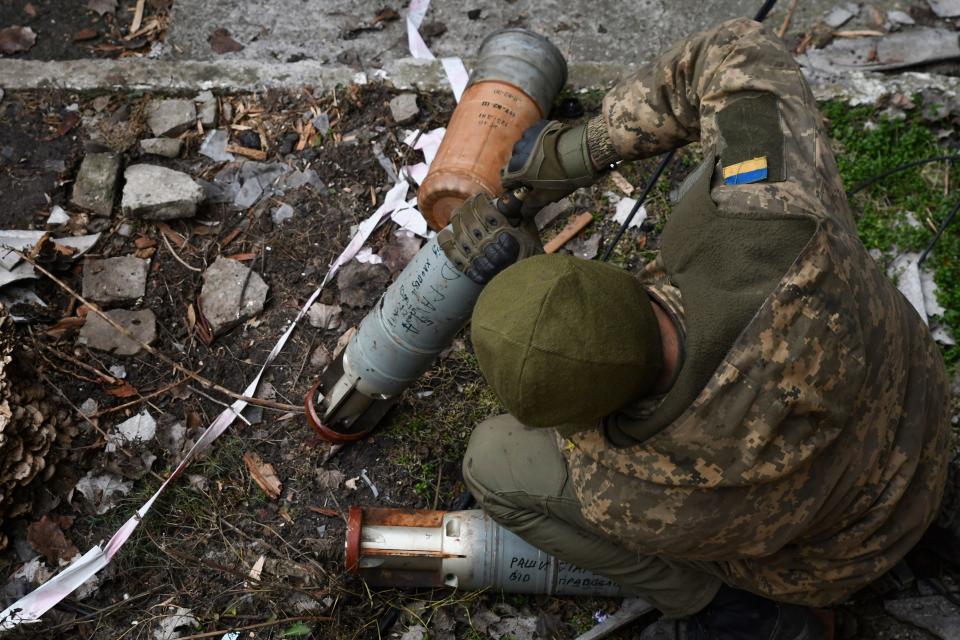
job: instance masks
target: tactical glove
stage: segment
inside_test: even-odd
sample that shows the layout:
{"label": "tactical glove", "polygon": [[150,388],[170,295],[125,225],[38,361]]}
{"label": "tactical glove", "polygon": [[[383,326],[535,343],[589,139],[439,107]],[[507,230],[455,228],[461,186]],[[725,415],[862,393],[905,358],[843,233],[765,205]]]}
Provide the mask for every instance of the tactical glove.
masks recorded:
{"label": "tactical glove", "polygon": [[531,221],[511,220],[499,211],[487,195],[479,194],[468,200],[452,214],[451,224],[438,233],[439,244],[450,261],[469,278],[479,284],[485,284],[498,273],[519,260],[544,251],[535,224]]}
{"label": "tactical glove", "polygon": [[522,213],[525,218],[532,217],[547,204],[557,201],[579,188],[593,184],[600,177],[591,160],[587,139],[587,124],[569,126],[556,121],[541,120],[526,130],[520,140],[514,145],[512,156],[507,166],[502,171],[502,185],[510,190],[524,185],[532,190],[525,200]]}

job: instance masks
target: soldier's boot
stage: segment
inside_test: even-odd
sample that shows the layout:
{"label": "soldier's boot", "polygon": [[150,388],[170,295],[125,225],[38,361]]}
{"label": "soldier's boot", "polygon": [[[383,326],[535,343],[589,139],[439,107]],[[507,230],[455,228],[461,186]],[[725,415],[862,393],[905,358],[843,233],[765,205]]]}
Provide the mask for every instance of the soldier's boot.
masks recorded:
{"label": "soldier's boot", "polygon": [[747,592],[723,586],[710,604],[698,613],[686,618],[670,620],[662,619],[644,630],[640,640],[832,640],[826,624],[810,608],[776,602]]}

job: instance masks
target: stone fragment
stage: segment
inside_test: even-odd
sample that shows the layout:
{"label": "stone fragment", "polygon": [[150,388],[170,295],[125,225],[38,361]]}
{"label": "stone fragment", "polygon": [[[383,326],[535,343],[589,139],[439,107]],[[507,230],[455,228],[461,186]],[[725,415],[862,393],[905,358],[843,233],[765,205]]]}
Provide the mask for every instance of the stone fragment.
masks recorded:
{"label": "stone fragment", "polygon": [[859,14],[859,6],[853,3],[847,3],[844,5],[835,7],[825,16],[823,20],[826,25],[834,29],[838,28],[847,22],[855,16]]}
{"label": "stone fragment", "polygon": [[131,256],[100,259],[89,258],[84,261],[82,289],[85,298],[94,302],[108,304],[135,300],[144,295],[146,285],[149,261]]}
{"label": "stone fragment", "polygon": [[196,109],[193,101],[185,99],[165,99],[152,101],[147,108],[147,118],[148,126],[156,137],[177,135],[194,126],[197,116]]}
{"label": "stone fragment", "polygon": [[279,225],[286,221],[290,220],[293,218],[295,211],[293,207],[285,203],[274,209],[271,214],[272,220],[275,225]]}
{"label": "stone fragment", "polygon": [[313,127],[318,134],[325,135],[330,131],[330,123],[329,116],[326,112],[322,112],[312,120]]}
{"label": "stone fragment", "polygon": [[50,214],[46,220],[46,224],[51,225],[61,225],[70,222],[70,217],[64,209],[57,205],[55,205],[52,209]]}
{"label": "stone fragment", "polygon": [[175,158],[179,156],[182,146],[182,141],[178,138],[167,138],[148,138],[140,141],[140,146],[144,153],[170,158]]}
{"label": "stone fragment", "polygon": [[212,128],[217,125],[218,105],[217,97],[210,91],[204,91],[195,96],[195,102],[199,104],[198,115],[201,123],[204,128]]}
{"label": "stone fragment", "polygon": [[926,630],[943,640],[948,640],[960,637],[960,608],[940,595],[915,597],[884,601],[884,608],[889,614],[898,619]]}
{"label": "stone fragment", "polygon": [[226,130],[220,129],[209,131],[202,144],[199,151],[201,155],[205,156],[216,162],[229,162],[235,159],[234,155],[226,151],[226,148],[229,144],[229,134]]}
{"label": "stone fragment", "polygon": [[960,0],[928,0],[929,5],[933,11],[938,17],[945,18],[952,17],[960,15]]}
{"label": "stone fragment", "polygon": [[263,309],[268,290],[268,286],[259,275],[237,261],[220,256],[203,274],[203,285],[199,300],[203,314],[210,325],[214,334],[220,334],[246,319],[260,313]]}
{"label": "stone fragment", "polygon": [[417,95],[412,93],[404,93],[392,98],[389,104],[391,115],[396,123],[401,125],[410,124],[418,118],[419,114],[419,108],[417,102]]}
{"label": "stone fragment", "polygon": [[119,356],[133,356],[140,352],[142,347],[137,340],[149,345],[156,339],[156,320],[152,311],[148,309],[134,311],[122,309],[115,309],[106,312],[109,317],[127,330],[136,340],[128,338],[95,313],[89,313],[79,335],[78,342],[96,350],[103,351]]}
{"label": "stone fragment", "polygon": [[124,214],[144,219],[162,220],[195,216],[197,206],[204,198],[204,189],[186,174],[155,165],[140,164],[128,167],[125,173],[126,182],[123,190],[122,207]]}
{"label": "stone fragment", "polygon": [[537,213],[535,217],[535,223],[538,229],[542,230],[560,216],[568,214],[574,210],[574,202],[568,197],[553,203],[548,204]]}
{"label": "stone fragment", "polygon": [[90,211],[96,215],[107,216],[111,215],[115,193],[116,181],[120,166],[120,160],[118,156],[111,153],[92,153],[86,155],[83,160],[73,188],[71,201],[74,205]]}

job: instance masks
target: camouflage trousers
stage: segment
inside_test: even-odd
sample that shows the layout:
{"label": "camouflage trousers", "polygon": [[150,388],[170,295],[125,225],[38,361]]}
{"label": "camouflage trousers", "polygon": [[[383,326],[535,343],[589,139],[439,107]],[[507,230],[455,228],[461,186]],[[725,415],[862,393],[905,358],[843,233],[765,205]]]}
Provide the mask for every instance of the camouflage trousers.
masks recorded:
{"label": "camouflage trousers", "polygon": [[569,482],[567,465],[559,449],[553,429],[528,429],[510,415],[499,415],[478,425],[472,434],[463,463],[463,478],[483,508],[499,523],[531,544],[565,561],[613,580],[630,593],[644,598],[669,617],[681,617],[693,614],[705,607],[714,597],[721,585],[717,570],[712,562],[682,562],[655,556],[644,556],[617,545],[592,528],[582,515],[580,503]]}

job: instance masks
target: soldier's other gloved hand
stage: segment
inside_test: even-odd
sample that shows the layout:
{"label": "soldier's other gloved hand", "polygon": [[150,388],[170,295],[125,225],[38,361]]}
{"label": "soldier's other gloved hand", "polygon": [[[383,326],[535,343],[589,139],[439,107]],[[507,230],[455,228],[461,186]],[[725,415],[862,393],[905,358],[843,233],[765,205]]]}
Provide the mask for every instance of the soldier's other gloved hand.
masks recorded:
{"label": "soldier's other gloved hand", "polygon": [[478,284],[485,284],[498,273],[519,260],[544,251],[535,224],[530,220],[523,222],[510,220],[502,214],[486,194],[478,194],[468,200],[453,213],[450,225],[438,233],[439,244],[446,255],[462,273]]}
{"label": "soldier's other gloved hand", "polygon": [[526,130],[520,140],[514,145],[511,159],[501,174],[503,186],[508,189],[514,189],[524,185],[533,191],[525,198],[522,212],[525,218],[532,217],[547,204],[560,200],[577,189],[594,183],[599,175],[591,160],[587,139],[587,124],[571,126],[555,121],[540,120]]}

